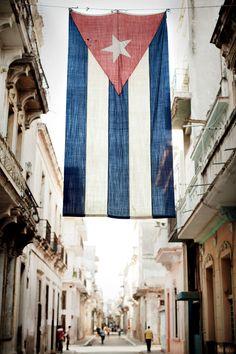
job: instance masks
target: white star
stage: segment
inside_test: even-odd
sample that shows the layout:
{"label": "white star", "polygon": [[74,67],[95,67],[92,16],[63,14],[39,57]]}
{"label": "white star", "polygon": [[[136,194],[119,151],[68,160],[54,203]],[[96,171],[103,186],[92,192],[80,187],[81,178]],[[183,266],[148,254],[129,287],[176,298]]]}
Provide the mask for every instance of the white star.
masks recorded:
{"label": "white star", "polygon": [[113,34],[112,37],[112,45],[101,50],[103,51],[112,52],[113,54],[113,63],[116,61],[119,56],[119,55],[123,55],[127,57],[131,57],[130,55],[125,48],[131,40],[119,41]]}

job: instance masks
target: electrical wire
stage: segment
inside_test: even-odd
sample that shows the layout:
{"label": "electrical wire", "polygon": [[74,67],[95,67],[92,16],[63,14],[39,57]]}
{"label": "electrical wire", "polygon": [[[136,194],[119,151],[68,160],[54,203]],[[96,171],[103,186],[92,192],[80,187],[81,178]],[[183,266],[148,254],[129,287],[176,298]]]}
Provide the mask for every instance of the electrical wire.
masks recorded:
{"label": "electrical wire", "polygon": [[31,4],[31,6],[43,7],[58,8],[64,9],[83,10],[87,11],[91,10],[110,11],[159,11],[168,10],[170,11],[175,10],[196,9],[202,9],[219,8],[236,7],[236,4],[232,4],[228,5],[226,4],[212,5],[193,6],[173,7],[163,8],[165,7],[159,8],[128,8],[124,9],[110,8],[96,8],[90,7],[70,6],[54,5],[42,4],[36,3],[38,4]]}

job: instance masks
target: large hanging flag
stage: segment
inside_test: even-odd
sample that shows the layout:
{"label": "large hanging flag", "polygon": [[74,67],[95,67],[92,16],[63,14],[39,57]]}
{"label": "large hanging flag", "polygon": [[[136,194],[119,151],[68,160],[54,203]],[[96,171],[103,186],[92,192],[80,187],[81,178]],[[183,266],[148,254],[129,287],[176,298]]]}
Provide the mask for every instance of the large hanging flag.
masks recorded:
{"label": "large hanging flag", "polygon": [[66,125],[64,184],[64,216],[108,216],[120,218],[158,218],[175,217],[173,184],[171,123],[169,88],[168,43],[165,13],[140,16],[117,13],[99,16],[88,16],[71,11],[69,19],[69,40],[68,63]]}

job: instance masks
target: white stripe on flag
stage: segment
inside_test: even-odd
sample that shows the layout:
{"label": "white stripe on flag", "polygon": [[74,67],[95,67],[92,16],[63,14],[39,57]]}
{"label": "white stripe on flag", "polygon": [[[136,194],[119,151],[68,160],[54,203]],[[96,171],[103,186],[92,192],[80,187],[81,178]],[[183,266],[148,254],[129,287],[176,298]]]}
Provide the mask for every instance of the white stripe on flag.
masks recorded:
{"label": "white stripe on flag", "polygon": [[94,58],[90,51],[88,51],[88,73],[87,106],[87,134],[86,157],[86,183],[85,206],[85,215],[107,215],[107,195],[108,175],[107,171],[108,161],[108,78],[104,73],[100,66]]}
{"label": "white stripe on flag", "polygon": [[130,217],[136,217],[141,215],[144,217],[149,217],[152,215],[151,194],[151,174],[150,151],[150,99],[149,76],[149,60],[148,49],[144,56],[129,79],[129,162],[130,184]]}

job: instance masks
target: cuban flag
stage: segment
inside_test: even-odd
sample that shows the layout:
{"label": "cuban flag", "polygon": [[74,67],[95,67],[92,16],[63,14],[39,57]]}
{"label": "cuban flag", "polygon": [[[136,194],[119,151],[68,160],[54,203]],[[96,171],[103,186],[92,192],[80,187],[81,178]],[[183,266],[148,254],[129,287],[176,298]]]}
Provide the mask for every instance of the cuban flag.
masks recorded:
{"label": "cuban flag", "polygon": [[96,16],[89,16],[71,11],[69,18],[69,39],[67,91],[66,127],[64,181],[64,197],[63,216],[107,216],[119,218],[166,218],[175,216],[173,181],[170,102],[169,87],[168,46],[166,19],[166,13],[139,16],[120,13]]}

